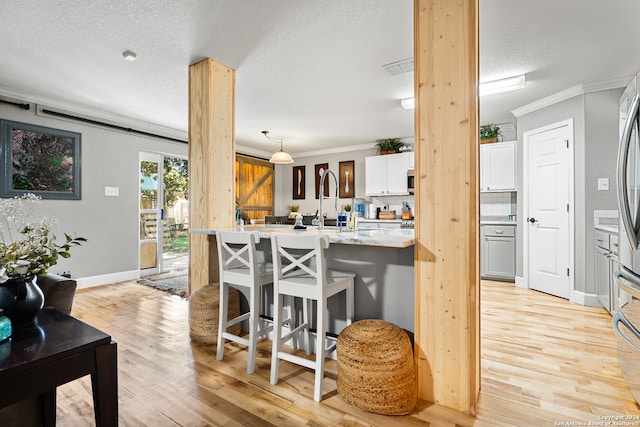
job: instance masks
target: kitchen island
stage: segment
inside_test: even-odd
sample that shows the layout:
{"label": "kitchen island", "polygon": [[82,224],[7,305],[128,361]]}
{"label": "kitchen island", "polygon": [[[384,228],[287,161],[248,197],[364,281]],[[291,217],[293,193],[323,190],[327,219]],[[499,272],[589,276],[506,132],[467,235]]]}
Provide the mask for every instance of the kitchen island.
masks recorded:
{"label": "kitchen island", "polygon": [[[341,231],[326,227],[322,231],[313,226],[303,230],[294,230],[292,225],[265,225],[244,225],[244,231],[259,231],[261,239],[258,248],[266,259],[270,259],[270,235],[276,233],[318,235],[327,235],[331,243],[325,254],[328,268],[355,273],[355,320],[370,318],[384,319],[410,332],[414,331],[414,229],[376,229],[349,231]],[[346,324],[343,317],[344,309],[343,298],[339,295],[329,300],[330,320],[329,331],[340,331]],[[191,229],[190,233],[215,235],[216,229]],[[264,314],[271,315],[271,305],[263,308]],[[267,300],[272,301],[271,293]],[[338,312],[338,317],[333,316]]]}

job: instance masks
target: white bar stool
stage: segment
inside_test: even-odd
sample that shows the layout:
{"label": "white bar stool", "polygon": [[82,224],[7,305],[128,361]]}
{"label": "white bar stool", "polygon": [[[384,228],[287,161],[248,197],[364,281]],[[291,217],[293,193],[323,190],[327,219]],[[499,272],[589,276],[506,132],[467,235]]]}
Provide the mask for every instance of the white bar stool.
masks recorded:
{"label": "white bar stool", "polygon": [[[256,244],[260,239],[259,233],[255,231],[242,232],[228,231],[217,231],[216,236],[219,260],[220,280],[220,293],[219,322],[216,360],[222,360],[224,355],[225,339],[248,346],[247,373],[254,373],[257,343],[258,337],[264,336],[271,330],[272,326],[259,328],[260,320],[260,305],[262,292],[261,287],[273,282],[273,270],[271,265],[265,262],[259,263],[257,259]],[[234,287],[242,287],[249,289],[249,311],[228,321],[228,297],[230,285]],[[248,339],[244,337],[227,332],[227,328],[248,319],[249,323],[249,334]]]}
{"label": "white bar stool", "polygon": [[[281,323],[283,308],[283,295],[303,298],[303,324],[295,327],[283,338],[281,328],[274,328],[270,384],[277,384],[278,380],[279,360],[282,359],[315,370],[314,400],[320,402],[322,398],[322,382],[324,375],[325,357],[335,349],[335,342],[331,347],[327,347],[327,298],[344,291],[346,295],[346,321],[348,326],[352,323],[354,310],[354,280],[355,274],[337,271],[327,270],[323,250],[329,247],[329,236],[314,236],[275,234],[271,236],[274,278],[274,325]],[[309,354],[309,342],[312,336],[310,329],[313,324],[309,318],[314,300],[317,304],[315,361],[282,351],[282,345],[298,332],[307,330],[307,354]]]}

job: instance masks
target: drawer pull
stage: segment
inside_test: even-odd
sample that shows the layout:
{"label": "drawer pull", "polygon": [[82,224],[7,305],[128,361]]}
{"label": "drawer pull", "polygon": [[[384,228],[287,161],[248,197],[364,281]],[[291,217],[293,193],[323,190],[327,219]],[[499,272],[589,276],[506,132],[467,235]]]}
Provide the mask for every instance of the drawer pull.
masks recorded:
{"label": "drawer pull", "polygon": [[503,230],[501,229],[496,229],[495,232],[495,234],[503,234]]}

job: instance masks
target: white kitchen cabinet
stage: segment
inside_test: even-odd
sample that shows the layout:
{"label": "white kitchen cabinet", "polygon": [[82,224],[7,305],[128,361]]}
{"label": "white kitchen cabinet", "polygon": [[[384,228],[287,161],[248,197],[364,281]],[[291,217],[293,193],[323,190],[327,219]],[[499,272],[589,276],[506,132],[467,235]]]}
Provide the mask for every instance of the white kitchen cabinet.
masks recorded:
{"label": "white kitchen cabinet", "polygon": [[601,305],[610,312],[612,308],[611,303],[611,293],[610,254],[609,250],[598,246],[596,246],[595,251],[596,287],[598,299]]}
{"label": "white kitchen cabinet", "polygon": [[595,246],[596,291],[598,300],[603,307],[613,314],[630,301],[630,295],[623,291],[619,290],[616,277],[617,272],[619,268],[618,235],[616,232],[596,229],[594,238]]}
{"label": "white kitchen cabinet", "polygon": [[481,278],[513,281],[515,278],[515,225],[481,225]]}
{"label": "white kitchen cabinet", "polygon": [[480,167],[481,171],[480,178],[480,188],[482,192],[516,191],[516,141],[507,141],[507,142],[484,144],[480,144]]}
{"label": "white kitchen cabinet", "polygon": [[404,153],[365,157],[365,190],[367,196],[400,195],[404,195],[409,194],[407,183],[407,175],[411,162],[412,152],[406,152]]}

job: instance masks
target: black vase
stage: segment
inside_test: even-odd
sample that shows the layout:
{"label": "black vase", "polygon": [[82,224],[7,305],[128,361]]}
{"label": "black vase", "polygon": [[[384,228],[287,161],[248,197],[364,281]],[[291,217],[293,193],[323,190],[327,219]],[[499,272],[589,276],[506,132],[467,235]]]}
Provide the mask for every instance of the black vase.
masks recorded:
{"label": "black vase", "polygon": [[26,326],[33,324],[36,316],[42,308],[44,304],[44,296],[41,289],[37,286],[35,277],[10,279],[0,285],[0,309],[4,310],[3,315],[7,317],[11,320],[13,329]]}

